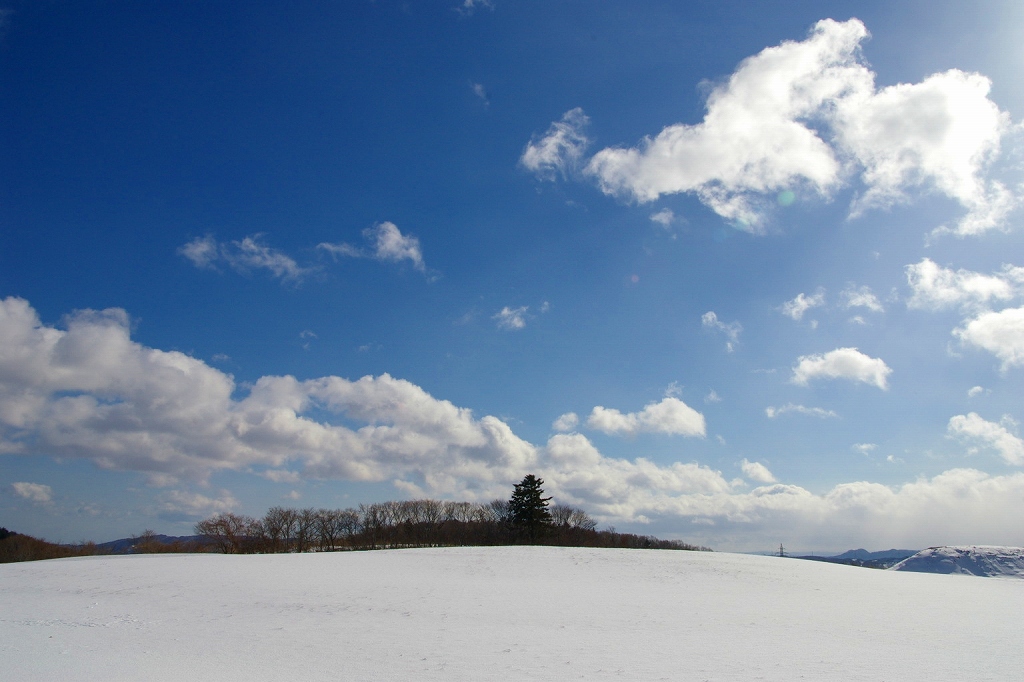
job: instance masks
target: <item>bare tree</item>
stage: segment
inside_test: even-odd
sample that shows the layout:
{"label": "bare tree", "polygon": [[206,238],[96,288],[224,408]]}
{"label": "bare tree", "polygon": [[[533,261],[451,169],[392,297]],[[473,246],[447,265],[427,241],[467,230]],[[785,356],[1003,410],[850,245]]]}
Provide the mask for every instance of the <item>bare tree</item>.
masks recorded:
{"label": "bare tree", "polygon": [[199,522],[195,526],[195,534],[204,536],[210,540],[224,553],[240,553],[250,551],[257,522],[254,518],[230,513],[223,513]]}
{"label": "bare tree", "polygon": [[317,520],[317,510],[311,508],[307,508],[298,511],[295,516],[295,531],[294,536],[295,546],[295,550],[300,553],[308,551],[316,542],[316,536],[318,527]]}
{"label": "bare tree", "polygon": [[294,510],[276,506],[268,510],[262,521],[262,528],[266,542],[266,552],[287,552],[291,545],[291,541],[295,533],[298,520],[298,513]]}

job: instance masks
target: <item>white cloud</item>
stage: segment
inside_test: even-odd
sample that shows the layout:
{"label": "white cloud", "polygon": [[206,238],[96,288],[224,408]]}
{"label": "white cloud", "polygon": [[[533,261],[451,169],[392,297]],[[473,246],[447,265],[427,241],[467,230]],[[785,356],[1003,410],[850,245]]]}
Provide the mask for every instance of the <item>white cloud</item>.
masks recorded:
{"label": "white cloud", "polygon": [[194,239],[177,250],[199,268],[214,269],[218,263],[222,262],[238,272],[246,273],[252,270],[268,270],[276,277],[285,281],[298,282],[305,276],[311,273],[313,269],[300,266],[294,259],[280,251],[262,243],[263,235],[255,234],[238,241],[219,243],[210,235]]}
{"label": "white cloud", "polygon": [[951,436],[986,447],[996,450],[1007,463],[1014,465],[1024,465],[1024,441],[1009,431],[1007,425],[1015,428],[1016,424],[1009,417],[1004,417],[1003,424],[986,421],[976,413],[972,412],[966,415],[957,415],[951,418],[948,424],[947,431]]}
{"label": "white cloud", "polygon": [[793,299],[782,304],[781,308],[781,312],[785,315],[796,321],[800,321],[807,310],[815,307],[819,307],[825,305],[825,289],[819,288],[813,296],[807,296],[801,292]]}
{"label": "white cloud", "polygon": [[773,474],[762,464],[758,462],[751,462],[744,458],[741,463],[741,470],[746,477],[751,480],[762,483],[775,483],[777,480]]}
{"label": "white cloud", "polygon": [[573,412],[569,412],[562,415],[553,422],[552,427],[555,431],[562,432],[569,432],[575,430],[579,424],[579,419],[577,414]]}
{"label": "white cloud", "polygon": [[455,7],[454,9],[461,14],[465,16],[472,15],[478,7],[483,7],[493,11],[494,7],[492,0],[464,0],[462,4]]}
{"label": "white cloud", "polygon": [[576,171],[589,141],[584,132],[589,120],[581,108],[575,108],[565,113],[560,121],[553,122],[543,137],[533,140],[527,145],[520,158],[521,165],[542,179],[553,180],[558,175],[565,177]]}
{"label": "white cloud", "polygon": [[631,462],[603,457],[581,433],[551,437],[544,451],[544,465],[537,470],[547,483],[546,490],[560,502],[584,507],[602,522],[663,522],[666,528],[677,527],[680,519],[711,521],[708,531],[688,530],[689,540],[714,544],[719,549],[762,547],[765,537],[798,538],[802,545],[837,548],[859,546],[866,537],[881,546],[922,546],[963,543],[1021,544],[1024,540],[1019,513],[1020,501],[1024,496],[1024,473],[995,477],[974,469],[955,469],[895,487],[863,481],[840,484],[820,495],[795,485],[772,484],[741,492],[718,471],[694,463],[659,466],[642,458]]}
{"label": "white cloud", "polygon": [[369,258],[381,261],[398,263],[405,260],[410,261],[415,269],[425,273],[426,268],[418,238],[411,235],[403,235],[394,223],[386,221],[363,230],[363,236],[369,244],[369,248],[362,249],[346,243],[334,244],[324,242],[317,246],[336,258],[340,256]]}
{"label": "white cloud", "polygon": [[266,246],[260,242],[261,235],[253,235],[238,241],[231,242],[230,246],[221,246],[221,257],[236,270],[245,271],[249,269],[268,269],[277,277],[286,280],[298,280],[310,271],[301,267],[292,258],[277,250]]}
{"label": "white cloud", "polygon": [[[866,536],[882,546],[922,546],[955,542],[1024,543],[1018,509],[1024,494],[1024,474],[994,477],[963,468],[894,488],[867,482],[845,483],[819,496],[797,486],[778,484],[741,491],[719,472],[694,462],[661,464],[642,458],[627,460],[604,456],[581,433],[557,434],[538,447],[518,438],[506,424],[493,416],[475,417],[471,411],[436,398],[414,384],[386,375],[351,380],[329,376],[300,381],[290,376],[264,376],[247,389],[238,387],[230,376],[182,353],[161,351],[131,341],[127,314],[118,310],[80,312],[69,316],[64,330],[42,324],[26,300],[0,299],[0,453],[24,456],[88,459],[105,468],[158,474],[164,482],[182,478],[202,481],[217,471],[249,472],[290,482],[293,476],[270,472],[293,471],[303,478],[390,482],[408,494],[483,501],[507,495],[510,485],[527,473],[540,475],[557,502],[582,506],[604,523],[713,519],[717,547],[760,545],[764,537],[801,538],[808,546],[856,546]],[[702,435],[703,418],[671,397],[634,415],[606,414],[636,429],[651,428]],[[157,502],[163,514],[200,516],[237,507],[232,493],[200,494],[178,490],[159,495]],[[323,414],[342,416],[346,426],[319,420]]]}
{"label": "white cloud", "polygon": [[968,390],[967,394],[968,398],[973,398],[986,392],[982,386],[975,386]]}
{"label": "white cloud", "polygon": [[718,319],[717,315],[712,311],[707,311],[701,318],[703,328],[715,330],[724,333],[728,339],[726,346],[728,352],[733,352],[739,339],[739,335],[742,331],[742,327],[738,320],[727,324]]}
{"label": "white cloud", "polygon": [[717,403],[722,401],[722,399],[715,390],[711,390],[704,398],[705,403]]}
{"label": "white cloud", "polygon": [[525,316],[528,310],[528,306],[521,306],[516,308],[512,308],[505,306],[499,312],[492,316],[492,319],[496,320],[497,326],[501,329],[513,331],[525,328],[526,324]]}
{"label": "white cloud", "polygon": [[598,406],[594,407],[586,422],[589,427],[610,435],[626,435],[631,436],[641,433],[660,433],[664,434],[705,437],[706,432],[704,416],[675,397],[665,397],[662,401],[648,404],[641,412],[623,414],[615,409]]}
{"label": "white cloud", "polygon": [[52,489],[49,485],[27,482],[13,482],[11,487],[18,496],[36,503],[45,504],[52,502]]}
{"label": "white cloud", "polygon": [[670,228],[675,218],[674,212],[671,209],[665,208],[655,213],[650,215],[650,220],[660,225],[665,228]]}
{"label": "white cloud", "polygon": [[964,343],[981,348],[993,354],[1002,361],[1001,370],[1005,371],[1012,367],[1024,365],[1024,307],[1005,309],[999,312],[985,312],[970,320],[962,327],[954,330],[953,334]]}
{"label": "white cloud", "polygon": [[180,516],[198,518],[210,516],[215,514],[231,512],[239,506],[238,500],[228,491],[222,490],[218,498],[212,498],[198,493],[176,490],[163,493],[159,500],[159,510],[162,515],[176,517]]}
{"label": "white cloud", "polygon": [[762,232],[766,212],[776,194],[829,196],[856,174],[866,188],[852,207],[852,217],[870,208],[884,208],[906,200],[908,189],[938,192],[959,202],[968,212],[952,232],[973,235],[1000,226],[1017,201],[1003,185],[985,179],[985,171],[998,152],[1001,137],[1009,128],[1009,119],[988,97],[990,82],[980,75],[953,70],[930,76],[922,82],[875,89],[874,74],[860,56],[860,45],[869,35],[861,21],[819,20],[805,41],[787,41],[744,60],[726,82],[711,91],[704,120],[696,125],[676,123],[632,148],[605,148],[594,155],[585,169],[605,192],[641,202],[653,201],[665,194],[692,193],[718,214],[750,232]]}
{"label": "white cloud", "polygon": [[766,417],[773,419],[784,414],[793,413],[822,418],[835,418],[839,415],[834,411],[816,407],[806,407],[802,405],[789,403],[778,408],[770,406],[765,409]]}
{"label": "white cloud", "polygon": [[473,92],[482,102],[485,108],[490,104],[489,96],[485,87],[479,83],[471,83],[470,86]]}
{"label": "white cloud", "polygon": [[862,454],[867,455],[876,449],[878,445],[871,443],[862,443],[858,444],[855,444],[851,447]]}
{"label": "white cloud", "polygon": [[[239,397],[232,377],[188,355],[145,347],[130,340],[127,314],[118,310],[78,312],[68,317],[66,330],[43,325],[25,300],[10,298],[0,301],[0,453],[89,459],[101,467],[161,475],[165,483],[174,479],[206,480],[213,472],[295,468],[307,476],[367,481],[410,480],[437,494],[457,492],[471,496],[480,490],[496,493],[537,461],[537,448],[517,438],[506,424],[494,417],[474,418],[470,411],[433,398],[416,385],[384,375],[351,381],[334,376],[300,381],[288,376],[264,376]],[[343,414],[349,422],[366,424],[356,429],[315,420],[309,413]]]}
{"label": "white cloud", "polygon": [[868,286],[863,286],[857,287],[851,284],[840,294],[846,309],[857,307],[862,307],[874,312],[884,312],[884,307]]}
{"label": "white cloud", "polygon": [[269,469],[262,472],[260,475],[271,481],[279,483],[297,483],[302,480],[299,472],[283,469]]}
{"label": "white cloud", "polygon": [[219,246],[211,234],[206,236],[197,238],[179,248],[178,252],[192,262],[196,267],[203,268],[212,268],[214,263],[220,258]]}
{"label": "white cloud", "polygon": [[807,385],[809,380],[818,378],[833,379],[845,379],[866,383],[887,391],[887,378],[892,371],[883,360],[865,355],[855,348],[840,348],[824,354],[801,356],[793,370],[792,384]]}
{"label": "white cloud", "polygon": [[1024,268],[1004,264],[1002,273],[986,275],[962,269],[955,271],[939,266],[928,258],[923,258],[920,263],[905,266],[907,281],[913,292],[907,303],[908,307],[936,310],[953,307],[974,308],[986,306],[995,301],[1007,301],[1020,296],[1024,289]]}
{"label": "white cloud", "polygon": [[957,201],[968,210],[968,214],[953,231],[961,235],[976,234],[1000,225],[1015,203],[1003,185],[983,180],[983,170],[999,149],[1000,139],[1009,128],[1009,118],[988,97],[991,84],[987,78],[955,69],[930,76],[920,83],[895,85],[876,92],[856,89],[840,102],[836,124],[839,140],[864,167],[863,178],[868,188],[853,207],[854,215],[867,208],[888,206],[906,199],[906,188],[928,186]]}

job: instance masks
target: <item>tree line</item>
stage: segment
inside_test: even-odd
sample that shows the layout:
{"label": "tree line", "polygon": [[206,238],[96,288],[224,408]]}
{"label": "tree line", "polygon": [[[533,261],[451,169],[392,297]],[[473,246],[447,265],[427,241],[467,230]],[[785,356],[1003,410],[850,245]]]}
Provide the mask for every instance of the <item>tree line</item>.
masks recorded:
{"label": "tree line", "polygon": [[543,496],[542,479],[529,475],[516,485],[510,500],[497,499],[485,504],[427,499],[360,504],[357,508],[338,509],[273,507],[261,518],[229,513],[218,514],[195,524],[196,538],[169,538],[149,530],[128,539],[105,543],[58,544],[0,528],[0,563],[103,554],[132,553],[191,553],[195,552],[256,553],[363,550],[394,548],[531,544],[563,546],[711,551],[707,548],[651,536],[617,532],[612,528],[598,531],[596,522],[583,510],[567,505],[550,505],[550,497]]}
{"label": "tree line", "polygon": [[454,546],[485,546],[519,544],[537,544],[561,546],[700,550],[709,549],[678,541],[618,532],[613,529],[597,530],[595,521],[583,510],[567,505],[549,505],[541,487],[543,480],[530,475],[517,485],[510,500],[497,499],[487,503],[441,501],[428,499],[361,504],[357,508],[337,509],[273,507],[261,518],[229,513],[219,514],[196,523],[194,533],[205,538],[211,546],[224,553],[268,553]]}

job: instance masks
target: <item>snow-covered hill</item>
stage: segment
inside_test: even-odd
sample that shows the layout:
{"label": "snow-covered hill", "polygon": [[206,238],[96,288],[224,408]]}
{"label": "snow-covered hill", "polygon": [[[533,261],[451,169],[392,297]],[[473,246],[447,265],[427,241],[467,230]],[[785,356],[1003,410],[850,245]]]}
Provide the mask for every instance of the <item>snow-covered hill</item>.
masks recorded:
{"label": "snow-covered hill", "polygon": [[68,559],[0,565],[0,678],[20,681],[160,680],[420,680],[766,680],[921,681],[1019,679],[1024,653],[1020,643],[1020,614],[1024,612],[1024,580],[966,580],[952,576],[891,572],[783,558],[713,553],[536,547],[498,547],[284,555],[138,555]]}
{"label": "snow-covered hill", "polygon": [[1009,577],[1024,578],[1024,548],[993,546],[944,546],[925,549],[895,565],[889,570],[947,574],[962,574],[992,577]]}

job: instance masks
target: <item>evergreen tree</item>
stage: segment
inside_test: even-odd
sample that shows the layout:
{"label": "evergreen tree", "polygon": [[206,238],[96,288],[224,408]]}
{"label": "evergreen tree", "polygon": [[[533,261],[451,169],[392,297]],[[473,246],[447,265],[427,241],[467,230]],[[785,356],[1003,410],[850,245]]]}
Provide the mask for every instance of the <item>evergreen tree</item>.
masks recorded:
{"label": "evergreen tree", "polygon": [[534,541],[546,530],[551,526],[552,520],[551,515],[547,507],[550,497],[543,497],[543,480],[529,473],[520,483],[514,485],[514,491],[508,505],[508,515],[513,526],[520,535]]}

